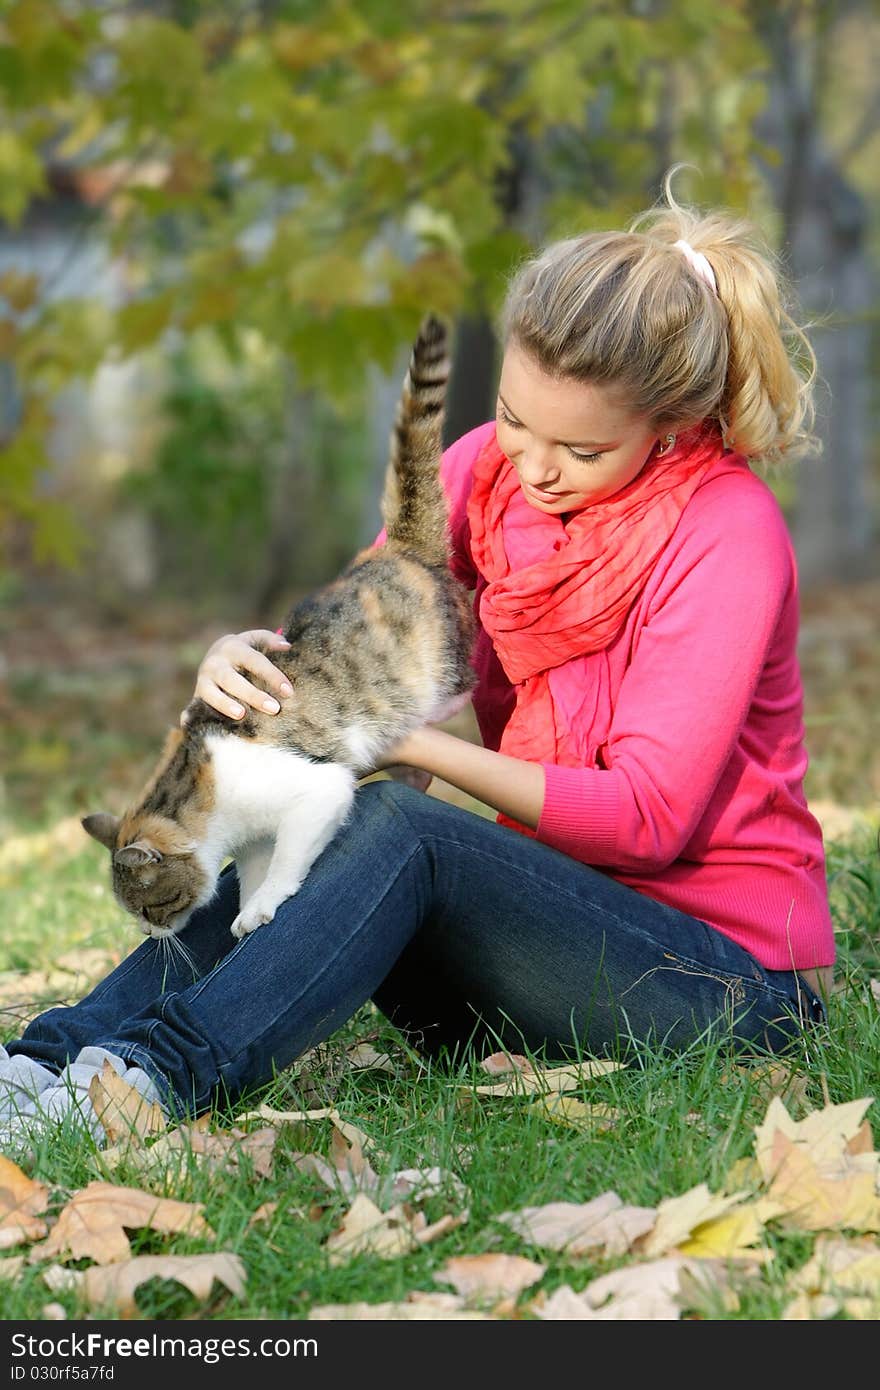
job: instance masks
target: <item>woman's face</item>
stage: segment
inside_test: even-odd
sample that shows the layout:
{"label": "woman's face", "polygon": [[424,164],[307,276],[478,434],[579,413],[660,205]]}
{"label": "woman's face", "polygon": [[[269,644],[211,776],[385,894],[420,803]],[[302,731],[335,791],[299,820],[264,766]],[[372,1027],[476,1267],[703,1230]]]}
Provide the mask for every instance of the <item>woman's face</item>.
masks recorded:
{"label": "woman's face", "polygon": [[549,376],[522,350],[512,345],[506,350],[500,377],[496,413],[498,445],[516,468],[525,497],[535,509],[550,514],[568,513],[606,499],[630,483],[641,470],[659,437],[646,417],[634,416],[619,404],[607,387]]}

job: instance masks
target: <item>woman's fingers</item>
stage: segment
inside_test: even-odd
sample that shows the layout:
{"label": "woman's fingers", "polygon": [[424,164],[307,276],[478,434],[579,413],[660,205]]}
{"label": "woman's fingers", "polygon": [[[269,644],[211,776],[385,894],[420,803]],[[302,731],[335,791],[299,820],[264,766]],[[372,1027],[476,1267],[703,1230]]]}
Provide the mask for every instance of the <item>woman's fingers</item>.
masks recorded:
{"label": "woman's fingers", "polygon": [[[292,687],[284,674],[255,644],[269,647],[277,651],[287,650],[290,644],[278,634],[265,630],[254,630],[241,634],[224,636],[214,643],[200,666],[194,694],[216,710],[234,719],[242,719],[247,707],[263,712],[275,714],[280,711],[280,701],[292,695]],[[248,675],[265,683],[265,689],[251,682]]]}

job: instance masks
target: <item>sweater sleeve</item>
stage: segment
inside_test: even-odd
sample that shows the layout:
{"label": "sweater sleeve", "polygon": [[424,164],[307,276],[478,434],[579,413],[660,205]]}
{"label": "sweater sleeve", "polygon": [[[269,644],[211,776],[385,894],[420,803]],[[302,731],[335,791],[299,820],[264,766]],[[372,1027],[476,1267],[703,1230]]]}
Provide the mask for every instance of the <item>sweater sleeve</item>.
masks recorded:
{"label": "sweater sleeve", "polygon": [[748,490],[744,504],[732,505],[725,490],[710,484],[694,496],[673,537],[673,555],[648,603],[617,697],[603,759],[605,767],[584,769],[545,765],[546,791],[536,837],[584,862],[638,872],[661,871],[679,857],[700,822],[741,737],[787,598],[793,597],[794,563],[785,523],[769,490]]}

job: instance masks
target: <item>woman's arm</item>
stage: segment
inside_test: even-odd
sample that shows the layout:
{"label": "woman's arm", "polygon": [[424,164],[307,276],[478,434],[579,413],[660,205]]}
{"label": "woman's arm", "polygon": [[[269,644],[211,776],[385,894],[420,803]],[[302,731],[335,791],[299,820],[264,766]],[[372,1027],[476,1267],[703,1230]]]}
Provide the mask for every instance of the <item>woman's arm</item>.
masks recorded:
{"label": "woman's arm", "polygon": [[533,830],[540,818],[545,792],[545,774],[543,765],[519,760],[485,748],[436,728],[429,726],[417,730],[394,747],[385,759],[384,766],[402,764],[419,769],[443,780]]}

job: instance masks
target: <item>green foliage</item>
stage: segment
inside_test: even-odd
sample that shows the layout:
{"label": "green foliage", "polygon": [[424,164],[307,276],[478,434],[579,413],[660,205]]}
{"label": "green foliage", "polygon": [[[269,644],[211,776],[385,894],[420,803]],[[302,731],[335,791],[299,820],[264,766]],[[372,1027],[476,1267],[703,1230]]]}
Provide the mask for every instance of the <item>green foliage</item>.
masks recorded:
{"label": "green foliage", "polygon": [[[170,329],[186,338],[211,330],[231,352],[252,332],[290,358],[299,378],[348,414],[361,402],[367,367],[390,364],[428,306],[445,313],[497,307],[511,264],[535,241],[556,230],[561,209],[529,209],[529,224],[499,192],[524,157],[544,182],[543,201],[561,191],[567,223],[583,226],[636,212],[655,191],[662,164],[685,155],[704,173],[700,196],[741,202],[749,186],[750,126],[760,94],[761,54],[747,24],[745,0],[721,7],[679,2],[657,14],[572,0],[540,5],[472,0],[464,7],[419,0],[407,7],[302,0],[269,10],[253,1],[169,7],[161,16],[134,7],[106,9],[77,0],[10,0],[0,19],[0,217],[17,227],[45,185],[47,160],[73,173],[93,210],[94,228],[125,261],[131,297],[108,312],[42,297],[25,310],[10,299],[0,338],[14,362],[26,420],[30,400],[46,403],[75,376],[88,376],[98,362],[164,346]],[[30,490],[35,492],[46,451],[30,439]],[[19,493],[9,509],[27,517]]]}

